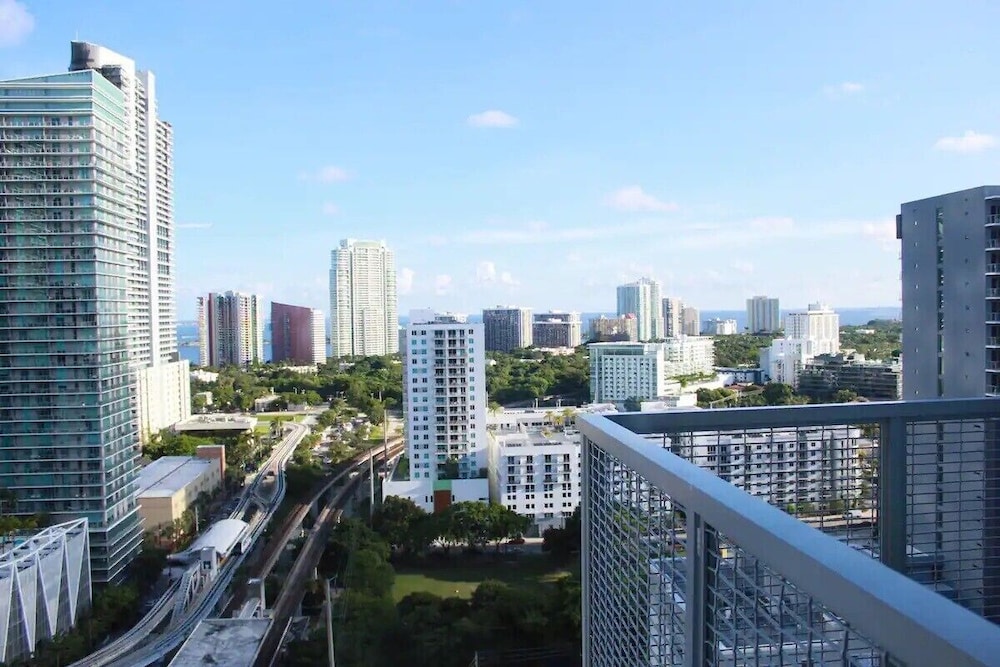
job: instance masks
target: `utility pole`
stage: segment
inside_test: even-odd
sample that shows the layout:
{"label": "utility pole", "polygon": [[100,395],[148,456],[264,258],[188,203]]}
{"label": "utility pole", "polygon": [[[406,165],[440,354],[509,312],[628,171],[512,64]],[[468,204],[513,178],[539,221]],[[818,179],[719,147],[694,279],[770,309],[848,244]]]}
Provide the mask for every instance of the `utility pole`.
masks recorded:
{"label": "utility pole", "polygon": [[325,587],[326,613],[327,646],[328,650],[329,667],[335,667],[335,657],[333,631],[333,611],[330,586],[330,580],[325,578],[324,583]]}
{"label": "utility pole", "polygon": [[375,486],[374,481],[374,473],[373,464],[374,458],[372,449],[368,451],[369,472],[370,501],[369,508],[369,524],[371,528],[374,511],[374,490]]}

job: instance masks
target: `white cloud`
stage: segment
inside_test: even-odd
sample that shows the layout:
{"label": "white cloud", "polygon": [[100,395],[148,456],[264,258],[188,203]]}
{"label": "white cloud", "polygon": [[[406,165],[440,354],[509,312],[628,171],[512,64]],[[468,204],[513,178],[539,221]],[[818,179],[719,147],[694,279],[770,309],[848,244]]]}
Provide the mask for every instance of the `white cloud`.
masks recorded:
{"label": "white cloud", "polygon": [[862,83],[846,81],[841,83],[824,86],[823,91],[826,96],[835,99],[850,96],[857,95],[865,91],[865,87]]}
{"label": "white cloud", "polygon": [[881,248],[887,251],[898,251],[899,245],[896,235],[896,226],[895,221],[891,219],[878,222],[869,222],[861,224],[861,232],[864,237],[872,240],[879,244]]}
{"label": "white cloud", "polygon": [[434,286],[435,295],[440,296],[446,295],[452,292],[453,286],[453,280],[451,276],[447,274],[440,274],[435,277]]}
{"label": "white cloud", "polygon": [[397,274],[397,295],[409,295],[412,291],[414,282],[415,274],[414,270],[406,267],[402,267]]}
{"label": "white cloud", "polygon": [[324,183],[334,183],[343,182],[349,180],[352,175],[345,169],[335,165],[328,165],[319,168],[312,172],[307,172],[300,175],[301,180],[314,181]]}
{"label": "white cloud", "polygon": [[209,222],[210,223],[201,223],[194,222],[190,223],[180,223],[176,224],[176,229],[184,229],[197,230],[208,229],[212,228],[213,224]]}
{"label": "white cloud", "polygon": [[605,203],[612,208],[622,211],[631,212],[671,212],[679,209],[676,203],[663,201],[647,193],[638,184],[621,188],[608,196]]}
{"label": "white cloud", "polygon": [[477,264],[475,278],[477,283],[484,284],[499,284],[507,286],[515,286],[520,283],[513,278],[512,274],[508,271],[498,271],[496,264],[492,261],[482,261]]}
{"label": "white cloud", "polygon": [[324,215],[334,216],[340,213],[340,209],[335,203],[331,202],[324,202],[322,206],[322,211]]}
{"label": "white cloud", "polygon": [[0,0],[0,47],[16,46],[34,29],[35,23],[33,15],[29,12],[24,4],[15,0]]}
{"label": "white cloud", "polygon": [[[478,245],[538,245],[577,242],[593,242],[611,238],[620,238],[624,235],[661,234],[664,230],[664,222],[657,220],[645,220],[631,223],[614,225],[606,224],[589,227],[553,227],[543,221],[533,221],[522,225],[506,224],[501,227],[494,227],[464,232],[451,236],[437,234],[427,237],[426,242],[434,246],[441,246],[450,243]],[[718,229],[717,225],[708,225],[700,224],[689,228],[704,230]],[[686,228],[674,226],[674,230]]]}
{"label": "white cloud", "polygon": [[971,130],[967,130],[963,135],[955,137],[941,137],[934,145],[935,149],[939,150],[962,153],[971,153],[980,152],[994,147],[998,144],[996,138],[992,135],[980,133]]}
{"label": "white cloud", "polygon": [[731,263],[731,269],[736,272],[746,275],[749,275],[753,273],[755,269],[754,264],[750,262],[742,260],[736,260]]}
{"label": "white cloud", "polygon": [[501,110],[488,110],[483,112],[470,115],[467,119],[467,124],[473,127],[488,128],[511,128],[519,125],[519,120],[515,117]]}
{"label": "white cloud", "polygon": [[779,234],[791,232],[795,228],[795,223],[793,219],[789,217],[772,216],[774,217],[762,217],[751,219],[749,222],[750,227],[755,231],[773,234]]}

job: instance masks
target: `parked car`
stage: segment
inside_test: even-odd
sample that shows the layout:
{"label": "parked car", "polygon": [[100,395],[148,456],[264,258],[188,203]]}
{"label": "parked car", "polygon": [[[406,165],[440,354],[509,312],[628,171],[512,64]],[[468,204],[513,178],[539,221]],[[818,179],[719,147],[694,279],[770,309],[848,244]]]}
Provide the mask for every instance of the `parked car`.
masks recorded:
{"label": "parked car", "polygon": [[522,537],[515,537],[517,538],[510,539],[507,543],[507,544],[512,545],[521,545],[525,544],[525,539]]}

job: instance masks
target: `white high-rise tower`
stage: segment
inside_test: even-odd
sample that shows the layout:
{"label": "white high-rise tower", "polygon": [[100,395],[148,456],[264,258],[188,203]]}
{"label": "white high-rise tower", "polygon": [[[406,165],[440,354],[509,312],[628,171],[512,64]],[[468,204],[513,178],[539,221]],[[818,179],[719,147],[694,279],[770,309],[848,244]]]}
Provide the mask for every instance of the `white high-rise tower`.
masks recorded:
{"label": "white high-rise tower", "polygon": [[747,322],[747,329],[750,334],[765,333],[774,333],[780,329],[780,316],[779,299],[765,296],[755,296],[746,300]]}
{"label": "white high-rise tower", "polygon": [[396,276],[393,253],[384,242],[346,239],[331,254],[330,285],[331,351],[332,357],[382,355],[396,353],[399,349],[399,336],[397,310]]}
{"label": "white high-rise tower", "polygon": [[633,313],[637,319],[638,336],[640,341],[658,340],[664,338],[664,323],[660,283],[648,278],[642,278],[635,282],[622,285],[617,288],[617,313],[619,317]]}

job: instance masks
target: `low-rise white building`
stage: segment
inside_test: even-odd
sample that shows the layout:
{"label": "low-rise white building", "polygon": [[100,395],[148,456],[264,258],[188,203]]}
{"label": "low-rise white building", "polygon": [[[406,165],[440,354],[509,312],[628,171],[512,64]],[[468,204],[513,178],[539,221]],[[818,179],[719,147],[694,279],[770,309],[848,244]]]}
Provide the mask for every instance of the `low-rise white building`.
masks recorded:
{"label": "low-rise white building", "polygon": [[616,406],[610,402],[573,407],[501,408],[487,412],[487,429],[496,433],[505,433],[536,430],[544,428],[560,428],[574,426],[578,414],[608,414],[617,412]]}
{"label": "low-rise white building", "polygon": [[208,383],[213,383],[217,381],[220,373],[208,371],[201,369],[196,369],[191,371],[190,372],[190,378],[196,380]]}
{"label": "low-rise white building", "polygon": [[[712,472],[749,493],[779,507],[795,505],[801,510],[805,502],[818,508],[838,500],[844,509],[862,493],[864,469],[858,453],[872,449],[872,442],[863,436],[861,429],[849,426],[815,426],[794,428],[752,429],[741,431],[702,432],[671,438],[670,448],[672,452]],[[656,442],[661,442],[662,435],[656,434]]]}
{"label": "low-rise white building", "polygon": [[575,429],[541,428],[515,432],[490,432],[491,484],[495,501],[523,516],[531,517],[539,534],[549,527],[560,527],[580,503],[580,464],[581,434]]}
{"label": "low-rise white building", "polygon": [[0,553],[0,662],[8,664],[31,655],[39,642],[69,631],[91,606],[92,590],[89,551],[88,522],[86,517],[46,528],[24,539],[16,538],[12,547]]}
{"label": "low-rise white building", "polygon": [[190,370],[190,363],[186,360],[159,364],[139,369],[136,374],[140,437],[145,441],[150,435],[191,417]]}
{"label": "low-rise white building", "polygon": [[760,355],[761,366],[767,374],[769,381],[787,384],[797,388],[799,374],[814,357],[823,354],[836,354],[840,351],[839,332],[839,315],[827,306],[818,303],[810,305],[806,311],[788,313],[785,319],[785,337],[773,340],[769,348],[762,348]]}
{"label": "low-rise white building", "polygon": [[589,344],[591,376],[591,400],[595,402],[622,402],[630,398],[643,399],[655,399],[668,395],[669,380],[673,377],[713,373],[714,359],[714,340],[705,337],[680,336],[656,343],[609,342]]}
{"label": "low-rise white building", "polygon": [[738,333],[738,327],[736,319],[726,319],[715,318],[703,321],[701,332],[705,335],[734,335]]}

